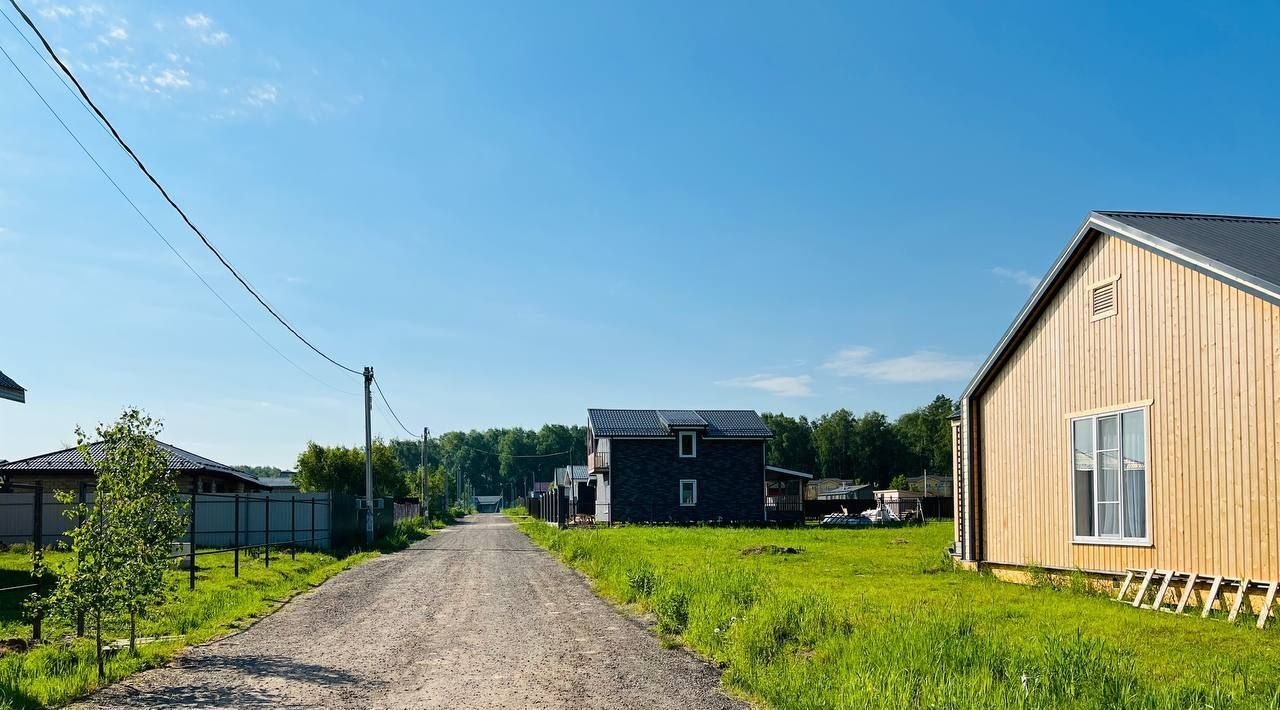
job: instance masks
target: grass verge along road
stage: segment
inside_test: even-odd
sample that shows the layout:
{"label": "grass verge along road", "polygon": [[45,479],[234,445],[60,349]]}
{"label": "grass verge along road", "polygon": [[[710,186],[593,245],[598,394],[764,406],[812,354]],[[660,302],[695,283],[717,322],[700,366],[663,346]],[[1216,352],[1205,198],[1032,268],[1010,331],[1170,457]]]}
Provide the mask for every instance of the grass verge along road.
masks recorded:
{"label": "grass verge along road", "polygon": [[[178,637],[139,646],[136,656],[126,651],[112,654],[105,667],[109,684],[138,671],[163,664],[185,646],[200,643],[245,626],[271,612],[295,595],[317,586],[334,575],[380,554],[376,551],[342,555],[300,551],[294,561],[284,549],[273,549],[269,569],[261,556],[241,553],[240,577],[234,577],[232,552],[199,556],[195,591],[187,591],[187,571],[175,569],[171,574],[175,592],[164,604],[139,620],[138,637]],[[0,708],[29,708],[63,704],[98,687],[95,652],[89,639],[74,639],[74,628],[61,621],[49,619],[45,622],[44,636],[52,641],[23,652],[11,652],[0,656]],[[24,593],[0,593],[0,638],[30,638],[30,626],[23,613]],[[31,566],[29,552],[0,552],[0,579],[24,584]],[[401,525],[378,545],[381,550],[394,550],[426,535],[417,521]],[[128,638],[127,619],[118,619],[111,638]],[[50,552],[45,557],[54,566],[66,552]]]}
{"label": "grass verge along road", "polygon": [[1074,584],[1066,588],[1019,586],[974,573],[953,571],[944,551],[953,531],[949,523],[894,529],[753,529],[639,526],[558,531],[542,522],[523,522],[522,531],[594,580],[600,594],[654,614],[659,632],[720,663],[728,685],[776,708],[1018,707],[1276,707],[1280,699],[1280,631],[1133,609]]}

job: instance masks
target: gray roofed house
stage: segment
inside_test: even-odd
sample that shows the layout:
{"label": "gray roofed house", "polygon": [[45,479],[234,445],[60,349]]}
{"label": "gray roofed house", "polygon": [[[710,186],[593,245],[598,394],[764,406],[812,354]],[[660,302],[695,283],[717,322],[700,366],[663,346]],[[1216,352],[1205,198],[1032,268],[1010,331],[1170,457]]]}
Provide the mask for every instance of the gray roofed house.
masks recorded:
{"label": "gray roofed house", "polygon": [[25,389],[12,379],[0,371],[0,399],[4,399],[21,403],[25,403]]}
{"label": "gray roofed house", "polygon": [[[168,469],[179,474],[180,485],[187,488],[194,481],[200,481],[200,492],[235,492],[264,489],[268,487],[253,475],[161,441],[155,443],[168,457]],[[30,479],[47,481],[51,487],[62,488],[72,487],[81,481],[92,481],[93,469],[85,460],[78,448],[74,447],[0,464],[0,471],[14,480]],[[93,442],[88,447],[91,458],[96,461],[105,457],[106,451],[104,442]]]}

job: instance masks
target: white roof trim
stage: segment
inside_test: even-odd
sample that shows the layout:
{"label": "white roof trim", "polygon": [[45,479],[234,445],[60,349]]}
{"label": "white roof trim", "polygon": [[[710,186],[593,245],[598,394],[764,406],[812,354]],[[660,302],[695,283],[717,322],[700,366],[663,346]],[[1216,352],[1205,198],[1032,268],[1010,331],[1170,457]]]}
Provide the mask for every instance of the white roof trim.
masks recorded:
{"label": "white roof trim", "polygon": [[813,478],[812,474],[770,465],[766,465],[766,470],[787,475],[809,479]]}

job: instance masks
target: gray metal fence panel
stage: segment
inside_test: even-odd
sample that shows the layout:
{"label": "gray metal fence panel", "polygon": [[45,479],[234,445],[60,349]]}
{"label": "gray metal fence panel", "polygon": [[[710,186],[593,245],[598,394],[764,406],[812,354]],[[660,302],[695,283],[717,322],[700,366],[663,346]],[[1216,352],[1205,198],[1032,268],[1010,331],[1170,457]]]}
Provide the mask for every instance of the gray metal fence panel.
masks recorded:
{"label": "gray metal fence panel", "polygon": [[[332,502],[330,493],[257,492],[240,494],[239,540],[241,545],[263,544],[269,536],[272,543],[311,539],[314,518],[314,542],[302,542],[300,546],[329,549],[331,545],[329,532]],[[235,542],[235,494],[196,494],[196,543],[198,547],[229,547]],[[33,494],[27,490],[13,493],[0,493],[0,543],[11,544],[32,542]],[[62,513],[72,506],[57,502],[52,490],[43,495],[43,543],[69,542],[66,534],[77,522]],[[266,525],[267,498],[270,498],[270,528]],[[89,488],[85,499],[92,503],[93,493]],[[182,495],[184,501],[190,501],[190,495]]]}

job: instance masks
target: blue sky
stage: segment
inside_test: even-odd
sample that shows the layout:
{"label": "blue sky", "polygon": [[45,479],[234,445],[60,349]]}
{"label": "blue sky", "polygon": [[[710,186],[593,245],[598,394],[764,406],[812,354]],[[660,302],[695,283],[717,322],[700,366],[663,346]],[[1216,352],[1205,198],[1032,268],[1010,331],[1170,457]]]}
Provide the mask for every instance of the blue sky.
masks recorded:
{"label": "blue sky", "polygon": [[[25,1],[26,6],[116,124],[217,245],[301,331],[345,364],[371,365],[406,425],[436,430],[583,421],[587,406],[744,408],[814,415],[842,406],[897,415],[943,392],[955,396],[1090,208],[1279,214],[1275,7],[1224,9],[1201,4],[883,3],[156,3]],[[19,458],[73,442],[73,427],[110,419],[127,403],[142,406],[165,421],[164,439],[227,462],[289,465],[306,440],[354,444],[362,439],[359,381],[306,351],[239,290],[7,23],[0,22],[3,45],[144,212],[233,306],[322,385],[265,347],[188,273],[80,152],[3,58],[0,67],[0,368],[30,389],[27,405],[0,406],[0,458]],[[375,432],[397,434],[382,414],[374,414]]]}

